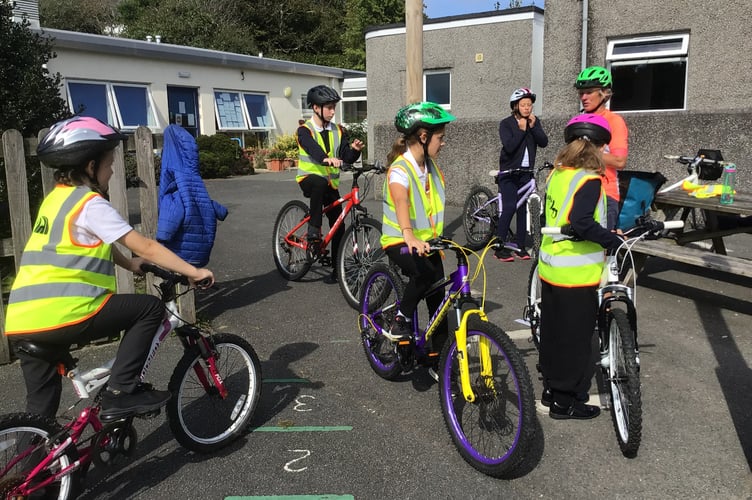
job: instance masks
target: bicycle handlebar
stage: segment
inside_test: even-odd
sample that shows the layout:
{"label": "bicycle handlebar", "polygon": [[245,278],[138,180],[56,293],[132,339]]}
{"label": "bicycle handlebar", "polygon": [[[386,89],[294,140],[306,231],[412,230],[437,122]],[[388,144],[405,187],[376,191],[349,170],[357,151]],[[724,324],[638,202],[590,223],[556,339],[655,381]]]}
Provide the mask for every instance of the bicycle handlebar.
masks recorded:
{"label": "bicycle handlebar", "polygon": [[[680,229],[684,227],[684,221],[659,221],[645,217],[641,217],[636,220],[636,225],[624,232],[625,236],[636,234],[642,235],[652,233],[659,233],[665,230],[676,229]],[[569,223],[559,227],[541,227],[541,233],[547,235],[562,235],[569,236],[573,238],[577,238],[577,234],[573,230]]]}
{"label": "bicycle handlebar", "polygon": [[522,172],[523,173],[528,173],[532,171],[536,174],[544,170],[550,170],[554,168],[554,165],[550,162],[545,161],[542,166],[535,168],[516,168],[505,170],[493,170],[489,171],[489,175],[493,177],[505,174]]}
{"label": "bicycle handlebar", "polygon": [[[438,237],[427,241],[429,244],[429,252],[448,250],[463,250],[462,246],[442,237]],[[406,246],[400,249],[400,254],[406,254],[410,253],[410,249]],[[490,246],[495,249],[501,248],[502,244],[498,242],[490,243]]]}
{"label": "bicycle handlebar", "polygon": [[[188,286],[190,282],[187,277],[167,270],[155,265],[147,263],[143,263],[140,267],[142,271],[151,273],[165,281]],[[206,288],[211,285],[211,278],[205,278],[195,283],[198,288]]]}
{"label": "bicycle handlebar", "polygon": [[730,163],[730,162],[719,160],[714,160],[706,158],[703,156],[695,156],[673,155],[663,155],[664,159],[675,160],[680,163],[688,165],[704,163],[704,164],[713,165],[717,164],[720,165],[726,165]]}
{"label": "bicycle handlebar", "polygon": [[384,173],[386,169],[381,162],[377,160],[373,163],[364,163],[359,167],[355,165],[351,164],[343,163],[339,168],[343,171],[351,171],[359,173],[365,173],[370,171],[374,171],[377,173]]}

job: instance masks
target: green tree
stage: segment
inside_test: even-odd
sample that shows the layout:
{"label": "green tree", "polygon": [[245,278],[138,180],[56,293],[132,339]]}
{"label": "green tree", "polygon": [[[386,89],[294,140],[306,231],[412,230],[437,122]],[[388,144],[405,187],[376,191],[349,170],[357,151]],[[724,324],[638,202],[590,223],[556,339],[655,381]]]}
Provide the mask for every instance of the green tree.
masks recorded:
{"label": "green tree", "polygon": [[347,0],[347,13],[345,19],[346,27],[342,37],[344,53],[344,63],[342,67],[361,70],[365,70],[366,55],[365,50],[365,29],[369,26],[405,22],[405,0]]}
{"label": "green tree", "polygon": [[232,0],[161,0],[122,0],[119,5],[120,18],[124,26],[123,36],[136,39],[143,39],[148,35],[161,35],[162,42],[246,54],[254,54],[257,50],[255,39],[255,34],[251,28],[239,22],[241,9],[246,8],[246,2],[238,2]]}
{"label": "green tree", "polygon": [[0,2],[0,44],[3,48],[0,54],[0,131],[13,128],[17,129],[27,136],[36,134],[40,130],[68,114],[66,103],[60,96],[61,78],[60,73],[52,74],[46,69],[46,63],[55,56],[49,39],[31,31],[27,20],[20,23],[12,21],[12,8],[8,2]]}
{"label": "green tree", "polygon": [[40,23],[42,27],[96,34],[106,34],[119,24],[117,6],[119,0],[39,0]]}

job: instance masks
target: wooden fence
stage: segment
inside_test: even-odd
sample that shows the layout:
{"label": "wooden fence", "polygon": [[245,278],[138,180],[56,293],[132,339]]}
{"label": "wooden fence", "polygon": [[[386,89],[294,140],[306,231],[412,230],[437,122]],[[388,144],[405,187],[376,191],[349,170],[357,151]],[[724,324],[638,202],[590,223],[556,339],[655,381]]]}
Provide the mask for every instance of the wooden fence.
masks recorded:
{"label": "wooden fence", "polygon": [[[48,130],[40,131],[37,138],[26,139],[16,130],[7,130],[2,135],[2,157],[5,161],[5,166],[12,238],[0,240],[0,257],[13,256],[17,272],[24,246],[31,233],[32,223],[39,207],[30,207],[25,156],[34,156],[37,144]],[[155,180],[154,145],[155,137],[147,127],[139,127],[133,137],[128,140],[128,152],[135,151],[139,181],[138,193],[141,220],[136,229],[149,238],[154,238],[156,233],[158,201],[157,184]],[[117,147],[113,167],[113,175],[109,183],[109,197],[112,204],[125,219],[129,220],[124,150],[122,145]],[[117,266],[116,271],[118,293],[135,293],[133,274]],[[11,351],[4,330],[4,304],[0,309],[0,364],[11,362]],[[181,316],[188,321],[195,321],[195,307],[192,292],[182,296],[179,302]],[[46,195],[54,186],[53,169],[41,167],[42,190]],[[146,291],[154,293],[153,278],[149,275],[146,280]],[[128,249],[118,246],[124,255],[130,255]],[[2,276],[0,276],[0,296],[2,296]]]}

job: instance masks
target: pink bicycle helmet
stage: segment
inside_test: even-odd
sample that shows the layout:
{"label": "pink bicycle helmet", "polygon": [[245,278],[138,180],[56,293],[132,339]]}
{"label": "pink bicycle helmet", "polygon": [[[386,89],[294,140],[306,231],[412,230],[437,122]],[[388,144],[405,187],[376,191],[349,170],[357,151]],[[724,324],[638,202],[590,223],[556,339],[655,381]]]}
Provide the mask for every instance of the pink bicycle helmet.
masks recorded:
{"label": "pink bicycle helmet", "polygon": [[37,148],[37,154],[40,160],[47,166],[54,168],[79,166],[107,151],[114,149],[122,141],[128,137],[109,125],[93,117],[78,116],[55,123],[40,142]]}
{"label": "pink bicycle helmet", "polygon": [[568,123],[565,129],[565,142],[569,143],[579,138],[584,139],[598,146],[608,144],[611,140],[611,129],[606,119],[599,115],[590,113],[583,113],[572,118]]}
{"label": "pink bicycle helmet", "polygon": [[509,101],[510,103],[510,108],[514,109],[515,104],[517,104],[521,99],[526,98],[530,98],[534,104],[536,100],[536,94],[532,92],[532,90],[528,88],[523,87],[515,90],[510,97]]}

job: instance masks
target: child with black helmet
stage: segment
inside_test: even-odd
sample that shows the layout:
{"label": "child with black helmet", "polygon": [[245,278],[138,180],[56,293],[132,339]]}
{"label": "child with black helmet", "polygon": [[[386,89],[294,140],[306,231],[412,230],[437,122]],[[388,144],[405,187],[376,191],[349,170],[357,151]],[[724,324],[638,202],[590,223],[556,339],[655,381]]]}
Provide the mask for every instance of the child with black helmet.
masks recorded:
{"label": "child with black helmet", "polygon": [[540,364],[544,379],[543,405],[549,405],[549,417],[556,419],[587,419],[596,417],[600,412],[599,406],[585,404],[595,367],[591,356],[591,341],[596,323],[597,309],[597,290],[605,261],[603,248],[616,248],[623,242],[617,234],[606,228],[606,197],[601,182],[605,167],[601,152],[611,139],[610,127],[603,117],[593,114],[583,114],[572,118],[565,129],[565,145],[555,159],[555,168],[547,182],[544,214],[546,226],[555,227],[570,225],[577,237],[561,235],[543,235],[540,249],[538,266],[541,283],[541,329]]}
{"label": "child with black helmet", "polygon": [[[146,238],[133,229],[108,202],[107,195],[115,149],[125,137],[107,124],[91,117],[74,117],[54,124],[37,147],[38,158],[47,166],[55,168],[56,187],[43,199],[31,236],[24,249],[16,278],[11,289],[4,333],[13,341],[25,339],[55,346],[65,352],[73,344],[84,344],[94,339],[112,336],[124,331],[107,387],[102,395],[100,419],[110,421],[153,411],[164,405],[170,398],[170,392],[154,390],[139,379],[153,338],[164,317],[164,308],[157,297],[141,294],[116,294],[115,264],[139,274],[141,262],[149,261],[185,276],[193,283],[205,279],[213,280],[212,271],[191,266],[154,240]],[[19,350],[18,354],[27,389],[26,411],[54,418],[60,402],[62,383],[55,364],[27,355]],[[116,248],[116,241],[138,256],[129,259]]]}
{"label": "child with black helmet", "polygon": [[[338,93],[330,87],[322,85],[310,88],[307,94],[308,105],[313,111],[313,117],[302,124],[297,131],[297,138],[299,147],[297,181],[305,196],[310,198],[310,220],[308,230],[308,243],[312,251],[316,251],[321,243],[321,232],[323,207],[339,199],[339,167],[344,163],[352,164],[358,160],[363,146],[362,141],[356,139],[351,143],[344,129],[333,122],[337,104],[341,99]],[[332,240],[332,263],[336,262],[336,255],[345,228],[341,226]],[[336,207],[326,213],[331,227],[342,212],[342,207]],[[337,283],[336,267],[324,281],[330,284]]]}
{"label": "child with black helmet", "polygon": [[[501,121],[499,125],[499,135],[502,145],[499,162],[500,171],[515,169],[525,170],[498,175],[499,192],[502,196],[502,210],[499,216],[497,235],[500,241],[505,243],[505,247],[498,249],[495,253],[495,257],[504,262],[514,261],[515,257],[528,261],[530,257],[525,248],[526,238],[527,206],[523,203],[517,210],[518,190],[530,181],[533,175],[537,149],[547,147],[548,139],[541,122],[532,111],[537,96],[528,88],[522,87],[512,93],[509,100],[511,115]],[[516,242],[506,242],[511,221],[516,212]]]}

